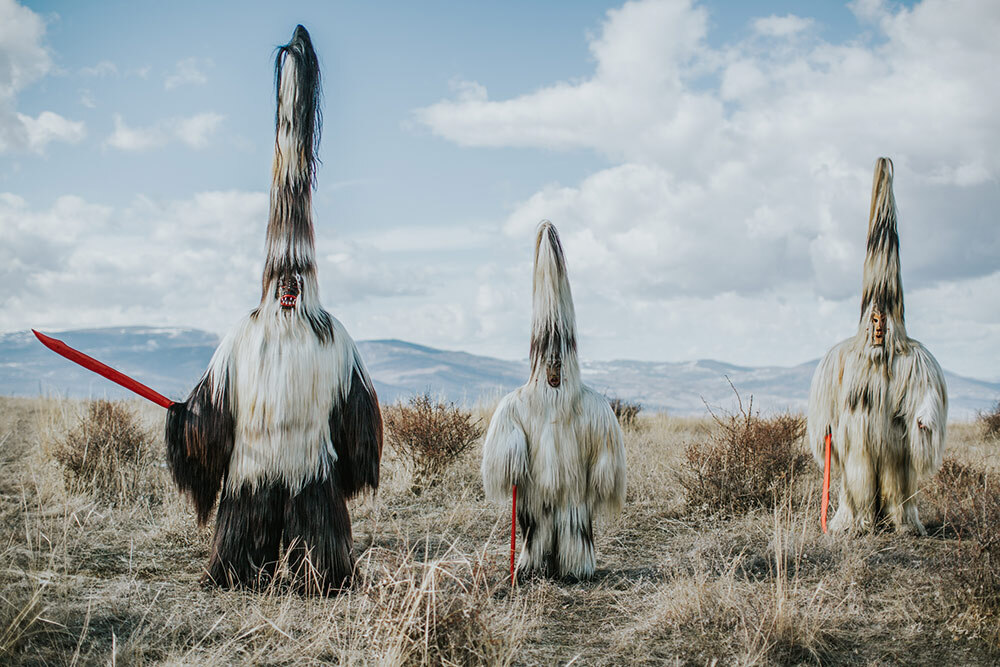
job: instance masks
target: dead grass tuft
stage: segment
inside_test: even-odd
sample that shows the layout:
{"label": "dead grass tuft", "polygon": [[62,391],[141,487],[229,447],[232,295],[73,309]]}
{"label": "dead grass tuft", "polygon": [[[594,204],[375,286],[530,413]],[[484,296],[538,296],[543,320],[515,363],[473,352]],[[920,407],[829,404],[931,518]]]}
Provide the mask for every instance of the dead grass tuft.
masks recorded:
{"label": "dead grass tuft", "polygon": [[41,599],[44,586],[36,584],[29,587],[12,585],[6,588],[0,595],[0,659],[17,654],[21,643],[35,630],[43,610]]}
{"label": "dead grass tuft", "polygon": [[695,442],[687,445],[678,480],[684,490],[689,508],[730,515],[742,513],[757,508],[772,508],[791,491],[794,476],[808,465],[808,457],[801,447],[800,440],[805,431],[805,420],[801,415],[783,414],[766,418],[753,411],[753,399],[751,395],[748,409],[739,401],[738,413],[719,416],[710,410],[717,427],[706,442]]}
{"label": "dead grass tuft", "polygon": [[481,554],[466,555],[452,546],[440,557],[423,563],[413,548],[402,559],[398,553],[369,551],[361,568],[365,573],[358,591],[350,593],[355,598],[358,628],[376,628],[375,637],[359,637],[354,640],[367,645],[365,652],[383,651],[382,656],[390,664],[411,665],[440,664],[510,664],[520,640],[516,631],[512,637],[505,632],[510,619],[501,624],[493,616],[498,610],[494,601],[499,589],[506,589],[506,581],[498,576],[488,577]]}
{"label": "dead grass tuft", "polygon": [[628,401],[624,399],[614,397],[608,399],[614,413],[620,424],[623,429],[627,429],[634,428],[637,424],[638,416],[642,409],[642,405],[636,401]]}
{"label": "dead grass tuft", "polygon": [[86,413],[63,438],[54,442],[50,454],[63,468],[67,485],[73,491],[86,493],[106,502],[124,504],[142,497],[155,496],[157,471],[159,452],[153,449],[153,435],[142,426],[136,414],[125,402],[99,400],[88,403]]}
{"label": "dead grass tuft", "polygon": [[989,438],[996,438],[1000,437],[1000,400],[998,400],[991,409],[978,412],[978,420],[983,430],[984,437]]}
{"label": "dead grass tuft", "polygon": [[950,558],[946,559],[954,581],[953,589],[958,599],[957,624],[966,631],[981,634],[1000,648],[1000,520],[1000,475],[949,459],[945,461],[930,494],[942,509],[943,523],[957,534],[958,540],[951,549]]}
{"label": "dead grass tuft", "polygon": [[385,409],[386,439],[407,464],[413,474],[414,491],[433,485],[440,479],[446,469],[474,444],[483,433],[479,420],[450,402],[446,403],[434,400],[427,392],[411,396],[406,404],[398,403]]}

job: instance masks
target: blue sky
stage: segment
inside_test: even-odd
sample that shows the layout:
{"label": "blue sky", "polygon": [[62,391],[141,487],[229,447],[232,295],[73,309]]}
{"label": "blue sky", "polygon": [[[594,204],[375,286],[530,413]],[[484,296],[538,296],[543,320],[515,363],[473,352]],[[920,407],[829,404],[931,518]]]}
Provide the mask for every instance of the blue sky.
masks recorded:
{"label": "blue sky", "polygon": [[745,364],[796,364],[816,357],[855,330],[872,164],[883,153],[895,158],[909,333],[927,344],[946,367],[971,376],[1000,379],[1000,228],[997,224],[1000,86],[991,72],[997,61],[1000,5],[990,2],[736,2],[394,3],[53,3],[0,3],[0,266],[9,287],[0,310],[0,330],[139,324],[203,327],[221,334],[257,302],[273,137],[272,56],[299,21],[310,30],[325,73],[325,123],[315,207],[323,302],[357,338],[395,338],[517,359],[527,354],[532,230],[542,216],[553,220],[564,237],[586,359],[632,358],[675,361],[709,357]]}

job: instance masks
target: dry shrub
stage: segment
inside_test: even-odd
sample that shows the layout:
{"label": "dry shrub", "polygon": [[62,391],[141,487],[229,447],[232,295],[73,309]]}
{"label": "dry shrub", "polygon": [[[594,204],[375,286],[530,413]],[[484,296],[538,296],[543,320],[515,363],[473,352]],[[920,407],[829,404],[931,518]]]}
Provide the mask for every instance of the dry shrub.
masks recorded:
{"label": "dry shrub", "polygon": [[523,638],[523,605],[515,600],[498,603],[499,597],[509,589],[506,577],[488,577],[486,573],[496,568],[494,564],[484,560],[484,553],[465,554],[452,547],[439,557],[422,563],[416,546],[398,553],[368,550],[359,568],[363,576],[349,596],[354,597],[352,626],[359,630],[359,636],[347,637],[345,644],[364,657],[364,662],[406,665],[447,665],[510,664]]}
{"label": "dry shrub", "polygon": [[398,403],[386,409],[385,420],[387,440],[406,462],[411,469],[415,483],[414,490],[434,484],[448,466],[455,462],[483,434],[477,418],[453,404],[434,401],[427,392],[411,396],[407,404]]}
{"label": "dry shrub", "polygon": [[945,459],[933,481],[926,490],[926,497],[937,509],[942,524],[942,528],[960,535],[966,528],[962,525],[966,518],[964,514],[985,482],[986,472],[952,458]]}
{"label": "dry shrub", "polygon": [[808,459],[799,442],[805,431],[805,419],[799,415],[783,414],[765,418],[753,412],[752,397],[746,411],[739,399],[739,413],[719,416],[709,410],[716,423],[716,428],[708,441],[686,445],[679,478],[689,507],[725,514],[737,514],[764,507],[773,508],[791,489],[794,475],[808,465]]}
{"label": "dry shrub", "polygon": [[117,401],[98,400],[88,404],[86,413],[64,438],[55,443],[52,455],[63,467],[68,487],[77,492],[86,492],[102,500],[114,503],[128,502],[154,493],[157,457],[153,450],[151,433],[140,424],[136,414],[126,403]]}
{"label": "dry shrub", "polygon": [[984,437],[989,438],[995,438],[1000,437],[1000,400],[998,400],[991,409],[978,412],[978,420],[983,429]]}
{"label": "dry shrub", "polygon": [[621,647],[643,643],[671,647],[659,654],[683,656],[676,664],[715,664],[778,665],[823,664],[834,661],[843,643],[836,604],[827,599],[820,586],[815,588],[777,577],[772,581],[756,584],[738,579],[732,570],[719,577],[711,577],[704,573],[678,578],[660,587],[647,603],[649,607],[637,624],[622,634]]}
{"label": "dry shrub", "polygon": [[943,522],[954,531],[959,538],[950,555],[950,568],[954,581],[953,589],[959,600],[958,619],[964,627],[1000,646],[1000,475],[980,470],[950,459],[944,463],[930,494],[942,507]]}
{"label": "dry shrub", "polygon": [[642,408],[640,403],[614,397],[608,399],[611,406],[622,428],[631,428],[636,425],[638,416]]}

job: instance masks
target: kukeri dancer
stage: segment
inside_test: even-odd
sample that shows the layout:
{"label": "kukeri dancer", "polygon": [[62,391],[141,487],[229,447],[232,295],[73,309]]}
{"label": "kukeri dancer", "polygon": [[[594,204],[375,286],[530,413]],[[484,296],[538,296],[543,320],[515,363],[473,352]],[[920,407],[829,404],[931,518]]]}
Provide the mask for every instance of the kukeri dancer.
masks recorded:
{"label": "kukeri dancer", "polygon": [[178,486],[192,497],[200,522],[206,522],[218,495],[219,505],[206,580],[221,585],[255,585],[273,577],[283,545],[288,563],[299,584],[311,593],[339,588],[349,580],[353,567],[351,521],[345,501],[363,490],[377,488],[382,444],[382,421],[375,391],[357,348],[341,323],[320,306],[312,217],[312,194],[321,124],[319,64],[307,30],[298,25],[290,42],[278,49],[275,65],[276,103],[276,136],[261,301],[220,343],[205,374],[186,401],[169,407],[166,430],[169,465]]}
{"label": "kukeri dancer", "polygon": [[947,426],[947,388],[939,363],[922,344],[906,335],[892,162],[880,157],[875,168],[868,231],[860,318],[857,334],[833,347],[817,366],[810,389],[807,436],[818,465],[823,466],[826,434],[832,434],[831,464],[841,477],[839,504],[829,530],[871,529],[880,525],[925,534],[915,502],[919,482],[941,466]]}
{"label": "kukeri dancer", "polygon": [[308,32],[298,25],[290,42],[278,49],[275,66],[276,96],[276,136],[261,302],[220,342],[207,370],[186,401],[176,403],[115,370],[51,338],[35,332],[41,342],[58,353],[167,408],[166,441],[169,468],[178,487],[192,498],[199,523],[207,523],[218,498],[219,503],[209,564],[203,582],[225,586],[265,584],[274,576],[283,545],[288,564],[298,585],[307,592],[326,592],[347,584],[353,569],[351,523],[346,501],[365,489],[377,489],[382,445],[382,422],[376,393],[355,344],[342,325],[319,305],[311,201],[321,123],[319,66]]}
{"label": "kukeri dancer", "polygon": [[617,515],[623,505],[625,493],[625,455],[622,431],[606,398],[581,382],[577,356],[575,314],[562,248],[555,226],[544,220],[538,228],[535,246],[532,323],[530,350],[531,372],[527,383],[501,400],[492,417],[485,440],[481,470],[488,499],[503,502],[517,486],[517,519],[524,537],[518,568],[522,574],[538,573],[551,576],[584,579],[593,577],[596,561],[593,537],[593,519],[599,514]]}

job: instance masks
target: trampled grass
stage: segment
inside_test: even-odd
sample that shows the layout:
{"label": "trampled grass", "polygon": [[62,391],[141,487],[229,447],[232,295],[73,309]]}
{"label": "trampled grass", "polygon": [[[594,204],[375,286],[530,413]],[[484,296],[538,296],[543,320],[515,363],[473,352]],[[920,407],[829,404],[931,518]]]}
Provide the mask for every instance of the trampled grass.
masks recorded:
{"label": "trampled grass", "polygon": [[971,589],[995,582],[996,569],[968,571],[960,559],[997,535],[993,521],[980,522],[971,495],[984,498],[1000,468],[996,441],[984,439],[979,424],[952,424],[946,458],[954,460],[940,484],[932,481],[919,500],[929,538],[881,534],[837,538],[821,535],[818,524],[820,472],[811,467],[797,474],[788,492],[767,507],[717,514],[690,506],[678,478],[690,447],[714,441],[719,426],[713,421],[643,413],[625,435],[630,468],[628,498],[621,518],[598,527],[598,573],[593,581],[576,585],[535,579],[512,589],[508,582],[509,508],[486,504],[479,480],[479,443],[443,472],[439,482],[414,495],[410,469],[387,447],[380,493],[352,504],[358,575],[350,592],[328,598],[304,598],[279,583],[259,593],[202,589],[197,582],[208,556],[209,530],[196,528],[193,512],[171,488],[162,453],[162,410],[134,402],[140,425],[154,433],[156,451],[136,474],[143,494],[108,494],[68,476],[56,453],[90,410],[87,403],[52,399],[0,399],[0,662],[14,664],[714,664],[996,664],[1000,651],[989,599]]}

